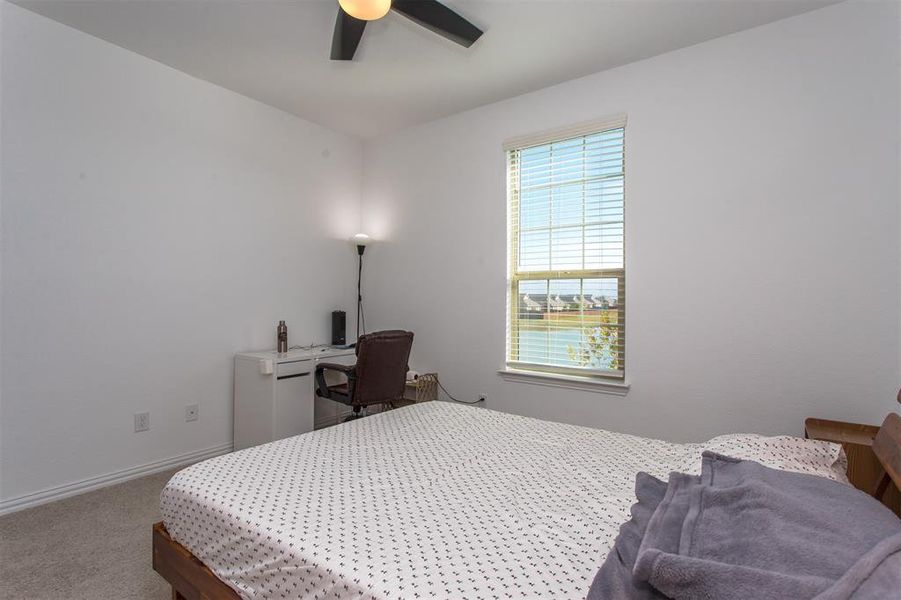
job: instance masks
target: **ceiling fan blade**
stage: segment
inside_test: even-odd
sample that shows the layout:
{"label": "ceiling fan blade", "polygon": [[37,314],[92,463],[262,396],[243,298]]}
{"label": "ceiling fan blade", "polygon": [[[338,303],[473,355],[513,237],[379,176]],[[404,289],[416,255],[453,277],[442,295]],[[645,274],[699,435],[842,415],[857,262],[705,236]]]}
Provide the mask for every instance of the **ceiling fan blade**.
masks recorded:
{"label": "ceiling fan blade", "polygon": [[359,44],[365,28],[366,21],[354,18],[339,7],[333,35],[330,59],[347,61],[352,60]]}
{"label": "ceiling fan blade", "polygon": [[392,8],[417,23],[446,38],[466,47],[470,47],[484,32],[459,15],[436,0],[393,0]]}

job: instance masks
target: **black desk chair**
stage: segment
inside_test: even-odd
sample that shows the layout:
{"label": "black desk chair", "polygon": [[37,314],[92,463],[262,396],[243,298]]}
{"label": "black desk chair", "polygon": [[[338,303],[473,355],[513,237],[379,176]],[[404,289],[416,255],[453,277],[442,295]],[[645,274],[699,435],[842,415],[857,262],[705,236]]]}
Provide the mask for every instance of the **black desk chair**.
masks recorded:
{"label": "black desk chair", "polygon": [[[386,404],[392,408],[394,402],[403,399],[410,352],[414,335],[410,332],[399,330],[391,330],[365,334],[359,337],[356,346],[357,361],[355,365],[343,365],[332,363],[319,363],[315,371],[316,395],[351,406],[354,414],[350,418],[359,418],[362,408],[376,404]],[[334,371],[344,374],[347,378],[347,382],[328,386],[325,375],[325,371]]]}

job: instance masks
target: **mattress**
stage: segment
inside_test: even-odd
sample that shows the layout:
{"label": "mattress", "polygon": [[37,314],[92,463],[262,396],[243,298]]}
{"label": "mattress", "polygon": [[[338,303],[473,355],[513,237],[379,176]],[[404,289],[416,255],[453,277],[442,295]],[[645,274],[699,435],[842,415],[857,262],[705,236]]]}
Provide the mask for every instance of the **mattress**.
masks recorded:
{"label": "mattress", "polygon": [[670,471],[699,472],[701,451],[708,449],[782,468],[843,479],[843,455],[838,445],[786,437],[724,436],[703,444],[680,444],[540,420],[450,403],[430,401],[211,459],[180,471],[168,483],[161,496],[162,515],[168,532],[244,598],[365,599],[436,598],[583,598],[634,501],[634,479],[640,470],[664,479]]}

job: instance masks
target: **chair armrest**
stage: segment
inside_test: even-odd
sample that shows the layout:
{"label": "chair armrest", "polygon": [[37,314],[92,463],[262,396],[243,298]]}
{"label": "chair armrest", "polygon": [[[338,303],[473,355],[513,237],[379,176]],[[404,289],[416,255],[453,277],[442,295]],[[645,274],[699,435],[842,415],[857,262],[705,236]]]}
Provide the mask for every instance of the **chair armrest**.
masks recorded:
{"label": "chair armrest", "polygon": [[320,362],[316,367],[316,371],[319,372],[323,370],[330,370],[339,371],[346,374],[349,374],[355,371],[356,365],[345,365],[336,363]]}
{"label": "chair armrest", "polygon": [[348,379],[348,383],[349,395],[352,396],[355,383],[355,369],[356,365],[345,365],[334,363],[321,362],[317,365],[315,369],[314,379],[315,383],[315,394],[320,397],[328,399],[334,399],[326,381],[324,373],[327,369],[345,374]]}

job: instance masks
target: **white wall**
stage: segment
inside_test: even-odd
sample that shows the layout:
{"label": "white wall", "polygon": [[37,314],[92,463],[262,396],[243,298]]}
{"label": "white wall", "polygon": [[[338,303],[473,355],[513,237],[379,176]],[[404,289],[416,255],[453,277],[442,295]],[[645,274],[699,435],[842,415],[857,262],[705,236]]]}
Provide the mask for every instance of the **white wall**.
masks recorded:
{"label": "white wall", "polygon": [[[450,117],[368,143],[364,152],[364,229],[384,241],[368,251],[367,298],[369,327],[404,327],[415,331],[413,366],[420,370],[437,369],[452,394],[469,398],[485,391],[490,408],[677,440],[697,439],[735,430],[799,434],[804,416],[819,416],[877,422],[892,409],[899,380],[899,87],[898,6],[893,2],[848,2]],[[633,387],[626,398],[501,381],[496,372],[504,360],[505,302],[505,166],[500,144],[505,138],[622,112],[627,112],[627,377]]]}
{"label": "white wall", "polygon": [[[291,343],[327,342],[329,311],[339,307],[354,313],[355,252],[345,240],[359,228],[361,142],[317,126],[2,2],[2,274],[2,384],[0,496],[3,500],[232,442],[232,354],[237,350],[273,347],[277,319],[287,319]],[[151,411],[151,432],[133,434],[133,412]],[[183,411],[188,403],[200,403],[200,421],[186,424]]]}
{"label": "white wall", "polygon": [[[344,240],[358,229],[360,189],[365,188],[364,228],[382,241],[367,251],[366,296],[369,328],[406,327],[416,331],[413,367],[438,370],[452,393],[470,398],[484,391],[492,408],[673,439],[696,439],[731,430],[798,433],[805,415],[877,421],[892,408],[899,377],[901,265],[899,258],[899,119],[898,10],[896,4],[853,1],[433,122],[365,145],[229,92],[0,1],[2,240],[0,307],[0,506],[25,495],[231,443],[232,352],[272,346],[276,319],[287,319],[294,343],[326,340],[328,311],[340,306],[353,315],[355,254]],[[496,374],[504,355],[505,218],[503,138],[627,111],[628,376],[633,388],[625,398],[500,381]],[[132,434],[132,413],[151,411],[151,432]],[[184,405],[200,402],[201,420],[184,423]]]}

